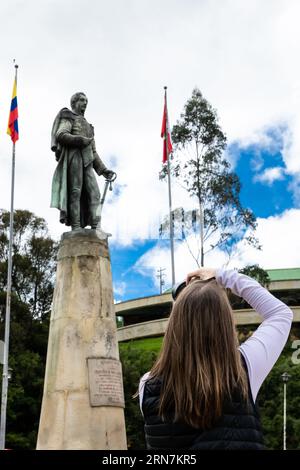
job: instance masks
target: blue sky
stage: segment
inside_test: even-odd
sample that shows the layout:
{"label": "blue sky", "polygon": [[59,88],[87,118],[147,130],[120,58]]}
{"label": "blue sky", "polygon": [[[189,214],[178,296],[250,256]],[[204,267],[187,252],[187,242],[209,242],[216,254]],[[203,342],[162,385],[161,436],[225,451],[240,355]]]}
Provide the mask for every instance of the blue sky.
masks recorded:
{"label": "blue sky", "polygon": [[[244,148],[240,148],[238,143],[229,145],[229,153],[234,154],[236,161],[235,170],[239,177],[242,185],[241,194],[240,198],[243,206],[251,209],[257,217],[267,217],[271,215],[280,214],[285,210],[294,207],[293,194],[289,187],[293,180],[292,175],[285,175],[286,166],[282,154],[283,145],[282,136],[284,130],[279,129],[275,130],[268,130],[268,135],[271,140],[272,144],[271,148],[266,148],[258,144],[254,144]],[[280,169],[278,172],[278,179],[272,180],[260,179],[263,174],[268,170],[273,168]]]}
{"label": "blue sky", "polygon": [[[230,144],[227,149],[228,157],[234,164],[234,170],[240,178],[241,186],[240,200],[243,206],[252,210],[257,218],[266,219],[271,216],[279,215],[296,206],[290,186],[293,180],[293,176],[286,174],[286,167],[282,153],[284,144],[283,145],[284,128],[272,129],[266,132],[268,145],[256,143],[245,146],[241,145],[237,142]],[[118,301],[150,295],[155,295],[159,293],[159,286],[155,278],[155,268],[147,266],[135,265],[143,255],[154,248],[159,249],[163,246],[168,250],[168,242],[153,239],[142,241],[132,241],[132,245],[124,247],[118,244],[111,244],[111,257],[116,300]],[[157,264],[157,269],[166,266]],[[171,286],[167,283],[166,288]]]}
{"label": "blue sky", "polygon": [[[149,295],[154,295],[158,293],[157,287],[155,286],[150,272],[148,272],[148,276],[142,275],[134,268],[134,265],[145,252],[153,248],[160,241],[152,240],[143,241],[136,241],[129,247],[123,247],[118,244],[110,244],[110,251],[115,300],[126,300],[134,298],[143,297]],[[148,271],[147,267],[143,268]]]}

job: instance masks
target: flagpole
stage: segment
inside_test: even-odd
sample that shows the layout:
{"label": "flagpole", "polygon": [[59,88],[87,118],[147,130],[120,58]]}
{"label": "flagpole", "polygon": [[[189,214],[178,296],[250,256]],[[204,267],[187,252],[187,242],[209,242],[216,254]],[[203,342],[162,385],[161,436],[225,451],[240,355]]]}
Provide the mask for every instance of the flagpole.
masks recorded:
{"label": "flagpole", "polygon": [[167,165],[168,183],[169,205],[170,232],[170,238],[171,260],[172,282],[172,288],[175,284],[175,272],[174,249],[174,229],[172,211],[172,205],[171,182],[170,164],[169,157],[169,147],[168,143],[169,127],[168,117],[167,104],[167,86],[164,87],[165,93],[165,103],[167,115],[166,129],[165,142],[166,147]]}
{"label": "flagpole", "polygon": [[[5,450],[6,417],[7,404],[8,382],[9,377],[8,370],[9,343],[10,325],[11,297],[12,277],[12,250],[13,244],[14,200],[15,167],[15,142],[12,143],[12,168],[11,191],[10,221],[9,251],[8,260],[7,288],[6,301],[5,329],[4,348],[3,370],[2,379],[1,413],[0,436],[0,450]],[[15,63],[15,83],[17,83],[17,75],[18,65]]]}

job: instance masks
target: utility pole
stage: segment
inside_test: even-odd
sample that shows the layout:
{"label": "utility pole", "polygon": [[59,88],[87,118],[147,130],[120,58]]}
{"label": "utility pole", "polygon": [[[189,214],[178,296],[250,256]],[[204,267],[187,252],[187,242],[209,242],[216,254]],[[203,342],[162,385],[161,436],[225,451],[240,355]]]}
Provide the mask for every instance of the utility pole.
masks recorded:
{"label": "utility pole", "polygon": [[286,450],[286,391],[287,383],[290,377],[290,375],[286,372],[285,372],[281,375],[283,382],[284,389],[283,406],[283,450]]}
{"label": "utility pole", "polygon": [[162,293],[162,289],[165,284],[165,282],[163,278],[165,277],[165,272],[164,274],[165,268],[160,268],[156,271],[158,272],[157,277],[159,278],[160,282],[160,296]]}

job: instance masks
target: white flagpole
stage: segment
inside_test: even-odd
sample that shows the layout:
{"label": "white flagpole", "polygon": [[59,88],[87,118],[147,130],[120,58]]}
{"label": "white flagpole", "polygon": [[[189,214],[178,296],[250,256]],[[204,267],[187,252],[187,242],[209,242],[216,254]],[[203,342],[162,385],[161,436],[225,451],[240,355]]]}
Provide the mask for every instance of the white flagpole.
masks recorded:
{"label": "white flagpole", "polygon": [[[5,327],[4,352],[2,383],[1,410],[0,439],[0,450],[4,450],[5,448],[6,418],[8,383],[9,376],[8,371],[9,341],[10,327],[11,293],[12,279],[12,257],[13,235],[13,226],[14,204],[14,193],[15,171],[15,142],[13,142],[12,151],[12,169],[11,192],[10,222],[9,252],[8,261],[7,287],[6,304]],[[17,84],[17,73],[18,65],[15,64],[15,81]]]}
{"label": "white flagpole", "polygon": [[171,183],[170,165],[169,156],[169,148],[168,144],[169,126],[168,116],[167,99],[167,86],[164,87],[165,92],[165,96],[166,118],[166,128],[165,139],[167,162],[168,183],[169,203],[169,209],[170,231],[170,237],[171,259],[172,282],[172,288],[175,284],[175,272],[174,249],[174,230],[172,212],[172,206]]}

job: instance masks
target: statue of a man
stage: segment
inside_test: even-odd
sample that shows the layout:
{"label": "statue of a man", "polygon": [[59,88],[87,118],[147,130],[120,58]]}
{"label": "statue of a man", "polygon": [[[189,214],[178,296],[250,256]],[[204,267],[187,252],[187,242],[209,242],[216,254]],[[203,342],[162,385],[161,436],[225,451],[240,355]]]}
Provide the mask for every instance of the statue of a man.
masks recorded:
{"label": "statue of a man", "polygon": [[94,138],[94,130],[92,125],[88,123],[84,116],[88,100],[84,93],[80,92],[74,94],[71,98],[71,110],[64,108],[60,111],[55,119],[52,130],[51,148],[55,153],[58,164],[53,177],[51,206],[60,210],[60,222],[71,226],[73,231],[90,225],[93,230],[97,227],[100,217],[100,194],[94,171],[99,175],[103,175],[107,180],[111,180],[116,174],[107,169],[97,153]]}

